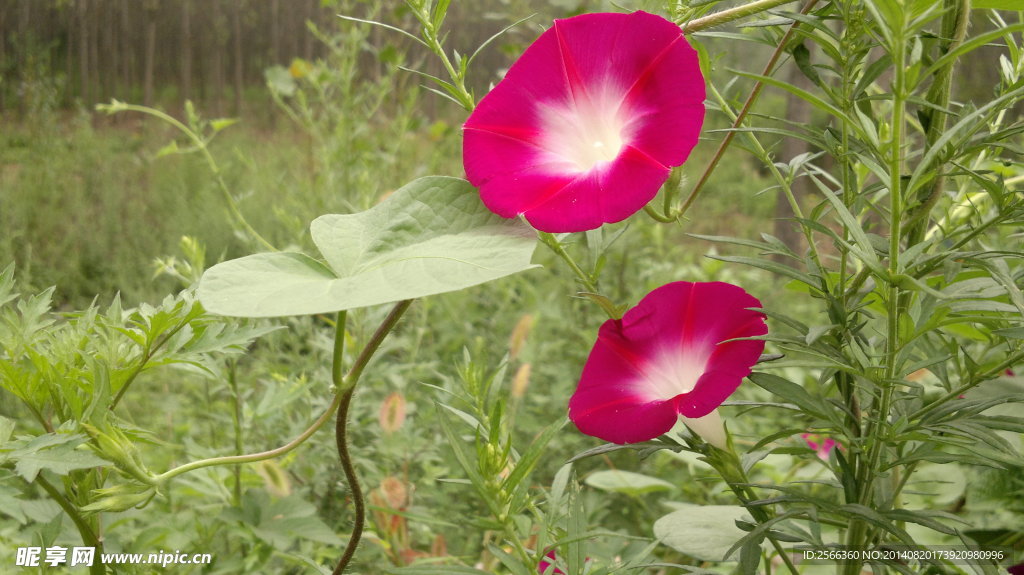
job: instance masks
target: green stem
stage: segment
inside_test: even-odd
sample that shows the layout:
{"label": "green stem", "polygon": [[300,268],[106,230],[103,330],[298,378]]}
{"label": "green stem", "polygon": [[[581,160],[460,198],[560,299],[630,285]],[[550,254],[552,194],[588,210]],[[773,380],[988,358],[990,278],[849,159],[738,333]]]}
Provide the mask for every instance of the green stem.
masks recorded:
{"label": "green stem", "polygon": [[979,375],[970,382],[952,390],[942,397],[934,401],[911,415],[908,419],[910,421],[918,421],[939,407],[959,397],[966,392],[986,381],[1001,374],[1018,363],[1024,360],[1024,351],[1010,356],[1000,364],[984,373]]}
{"label": "green stem", "polygon": [[[697,198],[725,153],[759,96],[764,86],[763,82],[757,80],[739,113],[735,117],[732,128],[724,137],[711,161],[707,166],[699,179],[679,210],[679,217],[685,215]],[[779,59],[784,52],[785,48],[796,29],[801,23],[797,20],[789,28],[782,38],[766,65],[761,75],[768,76],[772,74]],[[819,0],[809,0],[800,13],[807,15],[814,7]],[[728,10],[709,17],[693,21],[690,25],[731,12]],[[688,31],[685,27],[684,32]],[[755,2],[750,5],[759,3]]]}
{"label": "green stem", "polygon": [[161,484],[178,475],[198,469],[212,466],[251,463],[274,458],[286,454],[301,445],[321,428],[326,422],[330,420],[335,411],[339,407],[341,399],[340,395],[336,395],[334,399],[322,415],[315,420],[313,424],[292,441],[280,447],[270,450],[251,454],[215,457],[192,462],[179,466],[153,478],[154,484]]}
{"label": "green stem", "polygon": [[[232,362],[228,371],[228,379],[229,385],[232,391],[233,407],[233,426],[235,449],[235,455],[242,455],[244,452],[244,445],[242,431],[243,407],[237,380],[237,363]],[[233,488],[234,506],[241,507],[242,490],[241,487],[241,466],[234,466],[234,484]]]}
{"label": "green stem", "polygon": [[[385,319],[372,336],[355,361],[346,376],[335,381],[335,385],[341,390],[355,386],[369,361],[398,321],[414,301],[410,299],[396,303]],[[340,375],[340,370],[338,370],[334,376]],[[336,343],[335,350],[339,349]]]}
{"label": "green stem", "polygon": [[269,251],[277,251],[275,247],[260,235],[248,222],[238,207],[222,175],[218,165],[207,147],[207,141],[187,126],[175,118],[161,111],[149,107],[132,105],[116,101],[110,105],[98,105],[96,108],[110,113],[120,111],[134,111],[158,118],[182,132],[202,154],[208,165],[232,215],[241,227]]}
{"label": "green stem", "polygon": [[580,282],[586,290],[592,293],[599,293],[597,284],[595,279],[584,271],[575,261],[560,242],[553,234],[546,232],[538,232],[538,235],[542,242],[548,247],[560,258],[565,262],[577,277]]}
{"label": "green stem", "polygon": [[115,409],[131,385],[138,377],[155,354],[161,347],[189,323],[191,317],[186,317],[176,326],[167,332],[167,333],[151,346],[147,343],[140,361],[129,375],[118,391],[115,395],[108,407],[109,411]]}
{"label": "green stem", "polygon": [[103,554],[103,542],[74,505],[52,484],[41,474],[36,476],[36,481],[51,498],[64,510],[74,523],[82,538],[85,546],[94,547],[96,559],[90,567],[90,575],[104,575],[106,570],[102,562],[97,559]]}
{"label": "green stem", "polygon": [[[740,461],[734,452],[720,449],[709,445],[710,453],[706,452],[706,460],[719,474],[726,482],[743,506],[750,513],[757,523],[762,524],[766,523],[772,519],[772,514],[761,506],[750,505],[759,498],[752,488]],[[791,574],[796,575],[800,573],[779,541],[768,530],[765,535],[787,567]]]}
{"label": "green stem", "polygon": [[359,481],[348,448],[347,426],[350,403],[359,379],[369,361],[405,312],[414,300],[402,300],[395,305],[364,347],[346,376],[341,377],[341,352],[344,344],[337,341],[344,338],[344,312],[340,312],[336,326],[334,362],[332,366],[332,377],[340,398],[336,424],[336,445],[343,472],[349,485],[355,509],[353,529],[345,550],[333,573],[339,575],[343,572],[353,557],[360,541],[365,523],[365,506]]}
{"label": "green stem", "polygon": [[461,73],[456,71],[438,37],[438,31],[435,27],[434,21],[427,8],[415,11],[416,16],[423,27],[423,35],[427,45],[440,59],[452,82],[451,86],[458,92],[454,95],[458,101],[467,111],[472,112],[475,107],[475,101],[465,85],[465,79]]}
{"label": "green stem", "polygon": [[649,203],[643,207],[646,214],[659,223],[674,223],[679,219],[670,215],[670,211],[665,214],[659,214]]}
{"label": "green stem", "polygon": [[354,507],[353,529],[345,550],[337,566],[332,573],[336,575],[342,574],[354,555],[362,535],[365,522],[365,505],[359,480],[348,449],[347,426],[348,413],[355,387],[351,386],[341,393],[342,401],[337,414],[336,427],[336,445],[343,471],[349,486]]}
{"label": "green stem", "polygon": [[[952,71],[955,61],[951,61],[935,73],[933,83],[925,99],[934,106],[928,111],[930,121],[926,135],[926,142],[930,148],[942,135],[945,131],[947,120],[946,110],[949,105],[952,86]],[[931,212],[941,196],[944,187],[945,175],[937,169],[929,194],[908,213],[907,231],[908,247],[920,242],[924,237],[927,230]],[[942,34],[946,40],[942,53],[946,54],[960,46],[965,38],[970,18],[971,0],[945,0],[945,12],[942,22]]]}
{"label": "green stem", "polygon": [[[782,190],[796,218],[804,219],[802,209],[793,192],[791,179],[782,174],[771,158],[769,153],[763,146],[753,133],[745,132],[745,137],[747,138],[753,152],[767,168]],[[823,269],[820,256],[815,244],[812,230],[806,226],[801,227],[812,260],[817,269]],[[711,96],[718,102],[726,115],[732,117],[734,113],[724,98],[713,85],[709,87]],[[823,291],[828,287],[823,285]]]}
{"label": "green stem", "polygon": [[[853,212],[856,200],[858,184],[850,147],[851,127],[848,118],[855,117],[853,92],[856,82],[855,74],[856,62],[841,62],[843,116],[841,126],[842,151],[838,158],[840,164],[843,204]],[[851,259],[848,250],[841,250],[839,279],[837,293],[840,303],[835,312],[836,317],[832,319],[833,323],[843,326],[840,336],[843,340],[842,346],[848,346],[858,335],[846,327],[851,325],[849,314],[849,299],[866,279],[871,268],[864,267],[859,274],[851,278]],[[837,371],[834,378],[847,410],[844,416],[847,433],[855,442],[859,439],[862,429],[862,414],[855,378],[842,371]],[[841,38],[840,54],[856,53],[853,46],[857,41],[855,34],[846,27]],[[841,3],[843,22],[850,22],[852,17],[850,3]],[[850,243],[850,230],[844,225],[842,232],[844,241]],[[852,459],[851,475],[857,476],[856,459]]]}
{"label": "green stem", "polygon": [[691,21],[683,25],[682,29],[685,34],[690,34],[714,27],[765,11],[778,6],[792,2],[794,0],[757,0],[748,4],[735,7],[700,18]]}
{"label": "green stem", "polygon": [[[896,278],[900,272],[901,227],[904,205],[902,194],[903,145],[906,97],[906,14],[901,11],[901,21],[892,25],[895,31],[889,50],[892,56],[894,73],[892,102],[891,133],[888,168],[890,205],[889,262],[888,270],[890,277]],[[885,369],[882,381],[877,382],[883,391],[877,405],[872,411],[874,416],[868,421],[866,435],[869,439],[866,462],[862,465],[858,462],[858,485],[860,490],[857,503],[870,507],[874,494],[875,472],[879,467],[886,442],[883,438],[887,433],[889,414],[896,385],[897,361],[898,351],[901,347],[899,335],[899,321],[901,314],[901,288],[894,282],[888,285],[886,320]],[[865,522],[854,520],[847,535],[847,543],[850,548],[863,548],[872,535]],[[850,575],[859,574],[864,561],[855,560],[845,564],[845,574]]]}

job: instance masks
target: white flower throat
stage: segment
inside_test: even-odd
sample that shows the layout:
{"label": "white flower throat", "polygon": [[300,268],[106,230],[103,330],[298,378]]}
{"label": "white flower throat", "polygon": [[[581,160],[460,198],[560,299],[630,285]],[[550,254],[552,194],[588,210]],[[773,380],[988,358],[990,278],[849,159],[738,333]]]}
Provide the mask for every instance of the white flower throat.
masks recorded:
{"label": "white flower throat", "polygon": [[539,110],[543,125],[542,146],[562,161],[571,164],[574,169],[583,172],[593,169],[598,163],[614,161],[624,146],[624,129],[626,123],[622,117],[619,98],[600,97],[587,100],[552,106],[541,106]]}

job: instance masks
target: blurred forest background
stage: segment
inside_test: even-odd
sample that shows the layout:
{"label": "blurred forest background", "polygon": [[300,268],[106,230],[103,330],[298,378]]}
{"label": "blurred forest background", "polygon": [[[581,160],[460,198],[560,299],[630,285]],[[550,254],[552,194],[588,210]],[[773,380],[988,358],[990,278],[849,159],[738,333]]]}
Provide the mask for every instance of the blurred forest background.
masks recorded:
{"label": "blurred forest background", "polygon": [[[0,4],[0,72],[2,76],[0,110],[24,113],[43,103],[64,108],[118,99],[151,106],[157,103],[169,105],[191,99],[214,115],[241,115],[270,103],[269,99],[247,98],[246,91],[262,89],[267,67],[290,63],[295,57],[310,61],[327,56],[328,48],[321,38],[342,24],[337,14],[376,18],[391,25],[414,29],[414,19],[403,2],[369,2],[333,0],[3,0]],[[448,19],[459,32],[451,37],[454,49],[472,49],[502,27],[531,13],[558,17],[586,10],[587,2],[528,0],[470,2],[454,1]],[[372,31],[365,47],[380,58],[366,56],[364,74],[380,73],[379,67],[395,64],[396,51],[408,47],[403,38],[379,28]],[[509,49],[482,54],[477,66],[493,70],[506,63],[518,34],[505,39]]]}

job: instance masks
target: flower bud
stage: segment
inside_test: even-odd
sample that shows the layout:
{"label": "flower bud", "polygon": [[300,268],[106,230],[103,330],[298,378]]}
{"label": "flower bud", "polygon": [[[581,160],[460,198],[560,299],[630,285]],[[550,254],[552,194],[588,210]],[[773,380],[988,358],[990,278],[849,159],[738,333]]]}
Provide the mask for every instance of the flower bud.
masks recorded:
{"label": "flower bud", "polygon": [[533,326],[534,322],[534,317],[530,314],[525,314],[519,320],[513,330],[509,340],[509,356],[510,360],[516,359],[520,353]]}
{"label": "flower bud", "polygon": [[379,489],[384,499],[389,507],[396,510],[400,510],[406,508],[409,503],[408,489],[403,481],[393,476],[389,476],[383,480]]}
{"label": "flower bud", "polygon": [[118,512],[143,505],[155,496],[157,492],[154,486],[135,483],[127,483],[108,488],[96,489],[91,492],[95,500],[81,509],[86,513],[109,512]]}
{"label": "flower bud", "polygon": [[264,481],[264,486],[268,493],[276,497],[282,498],[289,496],[292,492],[290,480],[288,475],[278,463],[272,459],[260,461],[256,469],[257,472]]}
{"label": "flower bud", "polygon": [[404,396],[399,392],[393,392],[385,398],[381,405],[379,416],[379,423],[383,431],[387,434],[394,433],[400,429],[404,423],[406,414],[406,402]]}
{"label": "flower bud", "polygon": [[531,364],[527,363],[523,363],[518,369],[513,379],[511,389],[511,396],[516,399],[520,399],[525,396],[526,391],[528,387],[531,371]]}

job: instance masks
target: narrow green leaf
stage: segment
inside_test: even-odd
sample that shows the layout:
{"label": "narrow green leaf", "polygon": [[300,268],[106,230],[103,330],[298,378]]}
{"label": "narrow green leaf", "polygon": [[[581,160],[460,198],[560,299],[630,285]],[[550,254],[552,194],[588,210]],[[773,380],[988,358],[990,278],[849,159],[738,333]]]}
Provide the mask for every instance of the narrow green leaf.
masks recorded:
{"label": "narrow green leaf", "polygon": [[827,408],[820,400],[812,396],[802,387],[781,377],[770,374],[755,372],[750,375],[749,379],[759,386],[773,394],[789,401],[797,405],[809,414],[824,418]]}
{"label": "narrow green leaf", "polygon": [[783,81],[769,76],[747,73],[742,71],[732,70],[735,74],[774,86],[790,93],[807,102],[834,117],[840,120],[845,121],[853,125],[854,123],[842,110],[827,102],[807,91]]}

